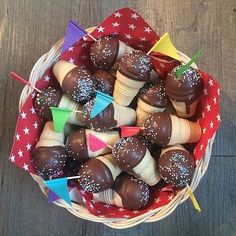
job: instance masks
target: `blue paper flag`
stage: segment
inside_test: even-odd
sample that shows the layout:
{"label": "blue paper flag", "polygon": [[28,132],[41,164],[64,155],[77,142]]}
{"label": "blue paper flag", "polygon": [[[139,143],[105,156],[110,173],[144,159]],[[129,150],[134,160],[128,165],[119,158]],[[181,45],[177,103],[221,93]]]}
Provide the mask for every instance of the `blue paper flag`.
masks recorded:
{"label": "blue paper flag", "polygon": [[67,184],[67,178],[59,178],[57,179],[50,180],[44,181],[44,182],[47,187],[48,188],[61,198],[66,201],[70,206],[71,204],[71,200],[70,198],[68,189]]}
{"label": "blue paper flag", "polygon": [[80,40],[83,36],[87,34],[87,32],[80,26],[71,20],[70,20],[67,26],[66,33],[64,37],[64,43],[62,47],[62,52],[66,51],[69,48],[75,43]]}
{"label": "blue paper flag", "polygon": [[54,192],[49,189],[48,198],[48,202],[50,203],[55,201],[59,199],[60,199],[60,197],[54,193]]}
{"label": "blue paper flag", "polygon": [[91,117],[93,118],[98,114],[103,111],[106,107],[112,103],[114,99],[113,97],[99,91],[96,91],[96,96],[93,108],[91,113]]}

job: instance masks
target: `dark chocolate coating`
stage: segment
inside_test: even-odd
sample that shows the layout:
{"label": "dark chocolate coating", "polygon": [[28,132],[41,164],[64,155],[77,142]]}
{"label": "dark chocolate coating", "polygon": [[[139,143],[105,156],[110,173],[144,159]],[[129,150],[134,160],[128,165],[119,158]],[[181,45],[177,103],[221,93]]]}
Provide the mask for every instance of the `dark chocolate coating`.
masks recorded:
{"label": "dark chocolate coating", "polygon": [[154,114],[149,116],[145,122],[144,124],[144,128],[143,135],[148,139],[158,145],[162,147],[167,146],[169,142],[171,137],[172,127],[171,119],[169,114],[161,112],[158,112]]}
{"label": "dark chocolate coating", "polygon": [[98,84],[97,85],[97,89],[102,92],[107,94],[112,95],[114,90],[114,88],[116,77],[114,76],[110,73],[104,70],[97,70],[95,74],[94,75],[96,79]]}
{"label": "dark chocolate coating", "polygon": [[80,170],[78,175],[79,177],[78,181],[81,187],[86,191],[95,193],[103,191],[111,187],[113,183],[113,177],[111,172],[109,168],[101,161],[99,159],[93,158],[83,164]]}
{"label": "dark chocolate coating", "polygon": [[166,83],[165,87],[167,95],[173,100],[176,101],[181,102],[185,102],[186,104],[190,104],[198,98],[199,98],[202,93],[204,88],[204,84],[202,79],[199,73],[196,69],[191,68],[191,67],[186,71],[178,78],[176,77],[175,72],[179,67],[180,66],[176,67],[167,75],[166,79]]}
{"label": "dark chocolate coating", "polygon": [[100,38],[99,37],[98,41],[93,43],[91,47],[90,54],[91,59],[96,67],[107,70],[111,68],[114,64],[117,58],[118,53],[119,49],[119,42],[117,38],[110,36],[105,36]]}
{"label": "dark chocolate coating", "polygon": [[170,150],[161,155],[160,159],[159,160],[159,171],[161,176],[166,183],[171,183],[173,186],[178,187],[182,187],[186,186],[186,184],[190,182],[193,176],[194,170],[194,159],[190,153],[184,150],[181,150],[177,149],[175,150]]}
{"label": "dark chocolate coating", "polygon": [[131,79],[139,81],[147,81],[150,79],[152,67],[151,61],[150,57],[143,52],[139,50],[134,50],[130,52],[125,54],[124,54],[119,62],[119,67],[118,69],[120,73]]}
{"label": "dark chocolate coating", "polygon": [[131,210],[139,210],[143,208],[147,205],[149,198],[149,194],[150,194],[148,185],[141,180],[138,179],[128,174],[124,174],[117,177],[112,187],[119,195],[121,197],[124,208]]}
{"label": "dark chocolate coating", "polygon": [[62,83],[62,89],[63,93],[73,100],[79,103],[83,103],[86,102],[92,98],[95,94],[96,87],[96,83],[92,74],[87,70],[85,66],[80,66],[82,67],[76,67],[66,74],[66,75]]}
{"label": "dark chocolate coating", "polygon": [[109,105],[101,112],[96,116],[93,118],[91,118],[91,113],[93,108],[94,102],[94,100],[92,100],[88,102],[83,106],[83,122],[88,128],[93,129],[99,131],[108,130],[114,127],[116,127],[118,121],[114,120],[114,107],[112,103]]}
{"label": "dark chocolate coating", "polygon": [[73,160],[77,160],[83,162],[87,161],[89,158],[88,153],[86,139],[85,130],[84,128],[80,128],[79,130],[71,134],[67,139],[65,147],[69,157],[73,159]]}
{"label": "dark chocolate coating", "polygon": [[112,151],[112,153],[117,163],[121,170],[125,171],[133,173],[132,172],[132,168],[133,168],[139,164],[142,160],[146,153],[146,147],[138,138],[134,137],[129,137],[125,138],[122,138],[117,141],[114,146],[114,148]]}
{"label": "dark chocolate coating", "polygon": [[161,81],[156,82],[152,82],[145,85],[141,90],[139,96],[139,98],[148,104],[155,107],[160,108],[166,108],[167,105],[169,100],[165,92],[165,87],[164,82],[160,80]]}
{"label": "dark chocolate coating", "polygon": [[34,103],[34,107],[36,111],[40,116],[42,118],[47,121],[51,121],[52,120],[52,116],[51,112],[50,107],[58,107],[59,104],[63,95],[61,90],[50,87],[47,88],[41,91],[41,93],[37,93],[36,99],[35,99]]}
{"label": "dark chocolate coating", "polygon": [[76,161],[72,159],[68,158],[68,161],[67,159],[66,165],[64,169],[64,174],[65,172],[66,176],[77,176],[79,171],[81,167],[81,162],[77,160]]}
{"label": "dark chocolate coating", "polygon": [[32,161],[37,173],[45,179],[48,179],[53,176],[56,176],[62,172],[67,160],[67,156],[65,148],[61,146],[57,146],[47,147],[41,146],[33,150],[32,155]]}

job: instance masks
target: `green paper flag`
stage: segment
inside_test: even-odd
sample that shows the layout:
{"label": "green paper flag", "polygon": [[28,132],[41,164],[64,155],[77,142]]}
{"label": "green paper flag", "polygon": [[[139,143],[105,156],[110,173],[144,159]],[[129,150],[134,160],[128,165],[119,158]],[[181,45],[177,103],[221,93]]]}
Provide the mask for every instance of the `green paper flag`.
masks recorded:
{"label": "green paper flag", "polygon": [[52,113],[53,119],[54,128],[56,132],[60,132],[62,131],[67,120],[71,113],[72,112],[74,111],[62,108],[54,107],[50,107]]}
{"label": "green paper flag", "polygon": [[189,62],[182,66],[178,69],[177,69],[175,73],[177,78],[179,78],[192,64],[200,57],[203,52],[204,49],[203,48],[199,50],[192,58]]}

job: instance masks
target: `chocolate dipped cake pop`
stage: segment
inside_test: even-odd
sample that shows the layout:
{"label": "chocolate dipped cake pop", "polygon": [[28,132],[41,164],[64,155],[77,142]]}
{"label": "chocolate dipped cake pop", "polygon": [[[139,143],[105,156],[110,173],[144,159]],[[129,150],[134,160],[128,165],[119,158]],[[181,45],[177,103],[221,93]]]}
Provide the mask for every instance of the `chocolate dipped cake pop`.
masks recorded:
{"label": "chocolate dipped cake pop", "polygon": [[105,36],[100,38],[99,37],[98,41],[93,43],[91,47],[90,53],[90,57],[95,66],[102,69],[107,70],[111,69],[112,67],[116,67],[116,62],[126,53],[133,50],[133,49],[117,38],[112,36]]}
{"label": "chocolate dipped cake pop", "polygon": [[85,191],[92,192],[94,193],[103,191],[109,188],[113,185],[113,183],[116,178],[121,172],[120,168],[118,167],[111,154],[107,154],[109,155],[101,156],[97,157],[90,160],[83,164],[78,174],[78,181],[80,185]]}
{"label": "chocolate dipped cake pop", "polygon": [[131,210],[139,210],[144,208],[147,204],[149,200],[150,193],[148,185],[141,180],[138,179],[126,173],[117,177],[112,187],[112,188],[106,190],[102,192],[97,193],[93,193],[93,199],[97,201],[124,208]]}
{"label": "chocolate dipped cake pop", "polygon": [[75,160],[80,160],[78,161],[84,162],[88,160],[91,158],[106,154],[112,151],[111,150],[111,149],[107,147],[101,149],[96,151],[91,151],[89,147],[90,146],[89,141],[89,135],[91,134],[107,143],[109,145],[113,146],[115,142],[120,138],[119,133],[120,132],[116,131],[96,132],[96,131],[89,129],[80,128],[79,130],[71,134],[68,138],[65,146],[69,157]]}
{"label": "chocolate dipped cake pop", "polygon": [[176,67],[167,75],[165,89],[166,87],[166,92],[169,97],[171,100],[173,105],[177,112],[178,116],[186,118],[192,117],[195,114],[199,98],[200,97],[202,93],[204,88],[204,84],[199,72],[197,70],[190,67],[178,78],[176,77],[175,73],[178,68],[181,66],[177,66],[179,67]]}
{"label": "chocolate dipped cake pop", "polygon": [[116,78],[115,76],[108,72],[104,70],[97,70],[94,75],[97,81],[97,89],[102,92],[107,94],[112,95],[114,90],[114,86]]}
{"label": "chocolate dipped cake pop", "polygon": [[83,108],[83,121],[86,126],[91,129],[93,129],[99,131],[108,130],[113,128],[127,125],[131,125],[135,124],[136,120],[136,113],[133,109],[128,107],[124,107],[120,105],[115,102],[113,102],[110,104],[101,112],[93,118],[91,116],[92,111],[94,104],[94,100],[91,100],[85,104]]}
{"label": "chocolate dipped cake pop", "polygon": [[121,59],[119,63],[119,67],[116,75],[117,79],[116,79],[114,91],[113,96],[116,102],[124,106],[129,106],[132,101],[137,94],[140,88],[150,79],[152,67],[151,61],[150,57],[143,52],[139,50],[134,50],[125,54]]}
{"label": "chocolate dipped cake pop", "polygon": [[160,181],[160,176],[157,169],[155,160],[154,160],[149,151],[146,147],[138,138],[134,137],[129,137],[127,138],[122,138],[118,140],[118,141],[114,146],[112,153],[118,165],[122,171],[125,171],[133,175],[142,180],[149,185],[152,186],[156,184]]}
{"label": "chocolate dipped cake pop", "polygon": [[163,147],[169,145],[189,143],[194,143],[200,140],[201,134],[201,127],[198,123],[189,121],[187,119],[179,118],[177,116],[159,112],[148,117],[144,124],[144,129],[143,133],[146,138],[152,141],[156,144]]}
{"label": "chocolate dipped cake pop", "polygon": [[145,85],[141,90],[139,94],[138,99],[136,111],[137,115],[137,120],[136,125],[139,126],[143,126],[143,125],[145,121],[148,117],[150,115],[157,112],[163,112],[166,108],[169,101],[169,100],[165,92],[165,87],[164,82],[161,80],[157,82],[152,82],[148,84]]}
{"label": "chocolate dipped cake pop", "polygon": [[161,176],[166,183],[170,183],[171,184],[175,187],[185,187],[192,179],[194,171],[195,162],[193,157],[192,156],[183,146],[179,145],[175,145],[165,149],[163,149],[159,160],[159,171]]}
{"label": "chocolate dipped cake pop", "polygon": [[[63,95],[61,90],[50,87],[49,87],[45,89],[40,93],[38,93],[34,102],[34,106],[36,111],[40,116],[42,119],[50,121],[52,120],[52,115],[50,107],[56,107],[68,109],[74,111],[81,111],[83,106],[69,99],[67,96]],[[69,117],[67,121],[67,123],[78,125],[83,125],[82,118],[81,114],[73,112],[72,112]]]}
{"label": "chocolate dipped cake pop", "polygon": [[45,125],[40,137],[40,138],[35,148],[32,153],[32,161],[37,173],[45,179],[48,179],[52,177],[56,177],[62,173],[63,173],[63,168],[65,167],[67,159],[67,155],[66,151],[64,147],[64,133],[62,132],[56,132],[54,129],[52,121],[48,121]]}
{"label": "chocolate dipped cake pop", "polygon": [[75,65],[62,60],[59,60],[53,67],[53,72],[62,88],[63,93],[76,102],[80,103],[84,103],[91,99],[95,94],[96,87],[96,83],[94,78],[92,74],[87,70],[85,66],[81,66],[79,67]]}

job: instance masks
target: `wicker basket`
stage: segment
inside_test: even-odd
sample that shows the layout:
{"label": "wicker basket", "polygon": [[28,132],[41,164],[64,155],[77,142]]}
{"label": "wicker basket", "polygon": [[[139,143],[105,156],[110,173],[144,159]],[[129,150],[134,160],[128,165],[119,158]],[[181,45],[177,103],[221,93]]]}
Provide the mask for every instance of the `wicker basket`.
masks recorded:
{"label": "wicker basket", "polygon": [[[57,205],[66,209],[76,216],[83,219],[103,223],[108,226],[113,228],[120,229],[128,228],[139,224],[143,222],[153,222],[158,221],[166,217],[172,213],[176,208],[180,204],[187,200],[189,196],[187,192],[187,188],[186,188],[178,192],[178,193],[167,205],[157,208],[146,213],[131,219],[119,218],[106,218],[93,215],[82,205],[72,203],[72,207],[68,207],[68,205],[62,200],[58,200],[54,202]],[[34,85],[41,77],[44,73],[46,69],[54,64],[58,60],[61,53],[61,47],[63,43],[63,38],[52,47],[50,51],[42,56],[35,64],[30,74],[29,81]],[[211,155],[212,145],[214,140],[215,134],[209,142],[205,152],[201,160],[197,163],[193,178],[191,183],[191,187],[193,191],[196,189],[201,179],[204,175],[208,167]],[[21,108],[28,97],[31,94],[32,90],[29,86],[25,86],[21,94],[19,105],[19,110]],[[39,185],[43,193],[47,196],[48,194],[47,188],[45,186],[42,178],[36,175],[32,174],[31,175],[33,178]],[[190,60],[190,58],[184,54],[180,52],[178,52],[183,62],[186,62]],[[87,29],[88,32],[92,31],[95,27]],[[196,64],[193,64],[192,67],[197,68]]]}

